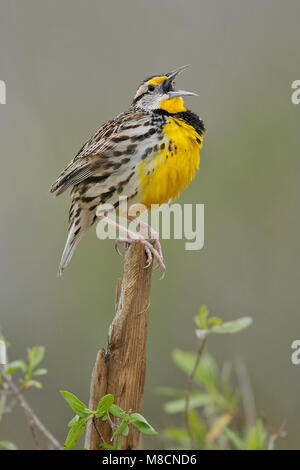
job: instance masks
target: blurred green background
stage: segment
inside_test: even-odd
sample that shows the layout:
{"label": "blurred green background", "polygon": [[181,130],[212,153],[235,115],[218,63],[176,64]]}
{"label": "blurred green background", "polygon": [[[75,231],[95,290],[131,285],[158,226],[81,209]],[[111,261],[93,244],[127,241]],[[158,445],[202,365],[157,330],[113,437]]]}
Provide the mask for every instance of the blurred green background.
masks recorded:
{"label": "blurred green background", "polygon": [[[10,360],[24,357],[27,345],[45,344],[48,375],[42,378],[43,391],[29,391],[27,396],[41,418],[62,442],[66,434],[70,410],[57,391],[67,389],[88,402],[90,377],[97,350],[106,345],[107,331],[113,316],[116,281],[122,270],[122,261],[114,251],[113,242],[97,240],[94,227],[81,243],[62,279],[55,276],[66,237],[68,194],[53,200],[48,191],[51,183],[98,126],[128,107],[140,81],[151,74],[164,73],[183,64],[192,65],[177,81],[177,87],[200,93],[198,97],[185,100],[189,107],[204,119],[207,128],[198,176],[181,197],[180,203],[205,203],[205,245],[202,251],[184,251],[184,241],[162,241],[168,270],[166,278],[160,282],[157,271],[153,277],[144,414],[158,430],[170,421],[161,412],[162,399],[154,392],[157,386],[185,387],[185,378],[172,363],[169,352],[175,347],[194,351],[197,344],[192,319],[204,302],[215,315],[230,320],[243,315],[253,315],[254,325],[238,336],[211,338],[209,349],[220,362],[241,358],[246,363],[257,401],[258,413],[268,425],[276,427],[286,420],[287,437],[279,443],[282,448],[299,448],[300,418],[299,401],[300,368],[291,364],[291,342],[300,336],[299,307],[299,171],[299,107],[291,103],[291,82],[299,78],[300,4],[298,0],[226,0],[171,0],[84,1],[74,0],[0,0],[0,78],[7,84],[7,105],[0,105],[1,173],[1,326],[11,343]],[[0,438],[14,441],[22,448],[32,448],[33,442],[21,410],[5,417],[1,425]],[[154,448],[163,444],[151,437],[146,446]]]}

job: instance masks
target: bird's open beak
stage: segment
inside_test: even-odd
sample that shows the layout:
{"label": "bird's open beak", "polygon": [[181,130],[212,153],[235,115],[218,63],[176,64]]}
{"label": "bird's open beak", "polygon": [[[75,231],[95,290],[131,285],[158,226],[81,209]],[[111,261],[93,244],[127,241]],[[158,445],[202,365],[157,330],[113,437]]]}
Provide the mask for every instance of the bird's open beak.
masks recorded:
{"label": "bird's open beak", "polygon": [[162,84],[164,92],[168,94],[170,99],[171,98],[185,96],[198,96],[196,93],[182,90],[175,91],[174,88],[174,81],[176,76],[188,67],[187,65],[178,68],[166,74],[166,79]]}

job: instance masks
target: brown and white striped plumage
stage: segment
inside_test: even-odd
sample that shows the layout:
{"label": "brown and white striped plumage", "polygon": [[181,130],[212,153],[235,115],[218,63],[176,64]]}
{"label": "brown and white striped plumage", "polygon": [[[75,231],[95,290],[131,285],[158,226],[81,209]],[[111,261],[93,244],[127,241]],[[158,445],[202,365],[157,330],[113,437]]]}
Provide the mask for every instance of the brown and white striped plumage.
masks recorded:
{"label": "brown and white striped plumage", "polygon": [[161,131],[165,120],[164,116],[156,115],[131,109],[103,125],[83,147],[51,187],[51,192],[59,195],[67,189],[72,186],[71,196],[72,200],[69,215],[69,224],[68,237],[61,261],[59,271],[61,273],[70,260],[76,246],[82,237],[96,220],[96,209],[99,204],[112,204],[116,209],[120,196],[126,196],[131,203],[137,203],[140,189],[137,176],[138,164],[142,161],[144,156],[150,157],[151,153],[155,151],[162,138]]}
{"label": "brown and white striped plumage", "polygon": [[126,196],[129,204],[142,203],[149,208],[154,204],[161,204],[176,197],[190,183],[199,165],[199,149],[202,144],[203,122],[193,113],[185,108],[181,96],[195,93],[174,90],[174,77],[186,67],[182,67],[165,75],[151,77],[142,82],[128,111],[105,123],[83,147],[54,183],[50,190],[53,194],[59,195],[72,186],[71,195],[72,201],[69,216],[68,238],[62,256],[59,269],[60,275],[69,262],[76,246],[82,237],[96,220],[96,209],[101,204],[109,204],[117,210],[121,196]]}

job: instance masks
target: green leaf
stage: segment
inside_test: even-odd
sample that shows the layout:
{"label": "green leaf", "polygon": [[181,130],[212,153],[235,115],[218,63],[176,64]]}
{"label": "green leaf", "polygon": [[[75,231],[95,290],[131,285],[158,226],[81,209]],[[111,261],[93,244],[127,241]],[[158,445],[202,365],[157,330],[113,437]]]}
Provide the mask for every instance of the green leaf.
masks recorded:
{"label": "green leaf", "polygon": [[146,435],[156,435],[158,434],[152,426],[146,424],[139,421],[135,422],[133,422],[132,425],[136,427],[140,432]]}
{"label": "green leaf", "polygon": [[141,432],[144,434],[149,435],[156,435],[158,434],[155,430],[140,413],[132,413],[130,416],[130,423],[134,426]]}
{"label": "green leaf", "polygon": [[251,325],[252,323],[252,318],[250,317],[243,317],[234,321],[226,322],[225,322],[221,325],[216,325],[212,327],[210,331],[217,334],[228,334],[226,333],[232,334],[237,333],[245,329]]}
{"label": "green leaf", "polygon": [[34,387],[38,389],[41,389],[42,388],[42,384],[39,382],[35,380],[29,380],[24,383],[25,388]]}
{"label": "green leaf", "polygon": [[102,449],[103,448],[107,450],[117,450],[113,445],[105,443],[104,443],[100,445]]}
{"label": "green leaf", "polygon": [[29,348],[28,351],[28,359],[31,364],[31,368],[33,369],[43,360],[45,353],[45,347],[43,346],[36,346],[32,348]]}
{"label": "green leaf", "polygon": [[47,374],[48,370],[47,372],[47,369],[44,368],[40,368],[33,372],[32,376],[39,376]]}
{"label": "green leaf", "polygon": [[238,436],[237,433],[226,427],[223,428],[223,433],[227,440],[231,442],[237,450],[245,450],[247,449],[247,445],[245,441]]}
{"label": "green leaf", "polygon": [[198,328],[203,329],[207,329],[207,318],[209,313],[206,306],[204,305],[202,306],[201,307],[199,313],[197,317],[195,317],[195,322]]}
{"label": "green leaf", "polygon": [[88,417],[82,418],[81,418],[75,422],[71,428],[67,436],[64,446],[64,450],[72,450],[75,446],[83,433],[89,420],[93,415],[94,414],[90,414]]}
{"label": "green leaf", "polygon": [[[196,383],[206,386],[209,389],[215,389],[217,384],[218,376],[218,369],[215,361],[212,356],[207,353],[203,353],[196,371],[194,379]],[[178,349],[172,350],[172,358],[176,365],[182,369],[187,375],[190,375],[194,367],[196,359],[196,354],[194,353],[182,351]]]}
{"label": "green leaf", "polygon": [[214,325],[222,325],[223,323],[223,321],[218,317],[210,317],[207,322],[207,326]]}
{"label": "green leaf", "polygon": [[[175,400],[165,403],[164,407],[164,411],[169,414],[173,414],[183,412],[185,411],[186,404],[186,400],[185,398],[182,398]],[[189,402],[189,408],[191,409],[203,406],[212,403],[212,399],[210,395],[208,394],[203,393],[199,393],[191,396]]]}
{"label": "green leaf", "polygon": [[156,390],[157,393],[163,396],[170,397],[178,397],[176,398],[184,397],[185,395],[185,391],[181,390],[177,390],[172,388],[166,387],[157,387]]}
{"label": "green leaf", "polygon": [[125,412],[118,406],[114,404],[112,404],[109,408],[109,413],[116,417],[124,419],[127,416]]}
{"label": "green leaf", "polygon": [[129,431],[129,429],[128,424],[126,420],[123,420],[122,422],[116,430],[112,436],[111,440],[113,440],[116,436],[120,435],[127,436]]}
{"label": "green leaf", "polygon": [[81,418],[77,415],[76,415],[69,421],[68,426],[69,427],[71,427]]}
{"label": "green leaf", "polygon": [[255,426],[250,432],[248,440],[248,450],[265,450],[267,446],[267,435],[262,422],[261,420],[257,420],[256,428]]}
{"label": "green leaf", "polygon": [[190,440],[187,430],[183,428],[169,427],[170,428],[165,428],[162,433],[165,438],[184,444]]}
{"label": "green leaf", "polygon": [[117,443],[117,450],[121,450],[122,448],[122,441],[120,438]]}
{"label": "green leaf", "polygon": [[100,447],[101,447],[108,450],[121,450],[122,446],[122,440],[118,440],[117,445],[117,447],[114,447],[113,445],[105,443],[101,444]]}
{"label": "green leaf", "polygon": [[190,410],[188,419],[189,421],[189,425],[194,439],[197,444],[197,446],[203,446],[205,437],[206,437],[207,431],[207,426],[200,416],[194,410]]}
{"label": "green leaf", "polygon": [[7,365],[6,372],[7,375],[11,375],[18,370],[22,370],[24,372],[26,371],[27,367],[26,363],[22,360],[16,360],[11,362]]}
{"label": "green leaf", "polygon": [[103,396],[99,402],[96,412],[96,417],[99,418],[106,414],[112,404],[113,404],[114,400],[114,396],[110,394],[106,394],[108,395]]}
{"label": "green leaf", "polygon": [[5,440],[1,441],[0,442],[0,446],[8,450],[17,450],[17,446],[13,443],[9,441],[3,441]]}
{"label": "green leaf", "polygon": [[73,394],[67,391],[60,391],[60,392],[63,397],[68,403],[74,412],[82,418],[91,413],[91,410],[90,410]]}

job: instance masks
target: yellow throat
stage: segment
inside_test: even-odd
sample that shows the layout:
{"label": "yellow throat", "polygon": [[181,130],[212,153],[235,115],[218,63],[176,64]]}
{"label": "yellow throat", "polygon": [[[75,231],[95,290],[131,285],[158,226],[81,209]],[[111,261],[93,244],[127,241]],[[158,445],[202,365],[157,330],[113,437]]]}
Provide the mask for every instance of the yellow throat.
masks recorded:
{"label": "yellow throat", "polygon": [[[151,204],[156,204],[160,205],[171,200],[176,199],[179,195],[190,183],[195,176],[196,171],[199,167],[200,159],[199,151],[202,146],[203,139],[194,128],[194,127],[183,120],[177,117],[168,116],[163,131],[164,138],[160,141],[158,151],[152,159],[143,161],[139,165],[139,181],[142,189],[141,196],[141,203],[151,210]],[[186,111],[181,98],[173,98],[162,103],[162,109],[175,113]]]}

